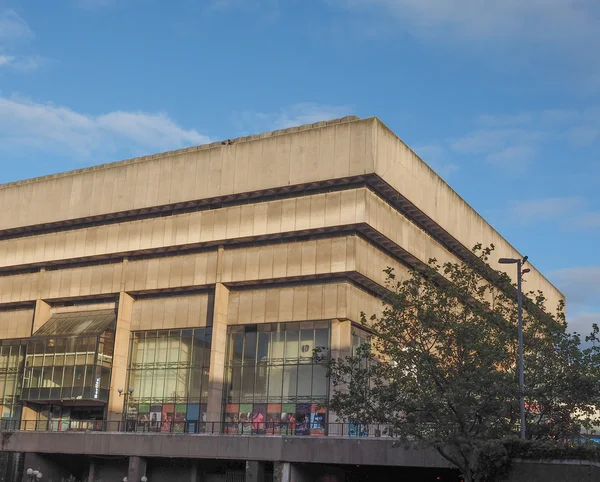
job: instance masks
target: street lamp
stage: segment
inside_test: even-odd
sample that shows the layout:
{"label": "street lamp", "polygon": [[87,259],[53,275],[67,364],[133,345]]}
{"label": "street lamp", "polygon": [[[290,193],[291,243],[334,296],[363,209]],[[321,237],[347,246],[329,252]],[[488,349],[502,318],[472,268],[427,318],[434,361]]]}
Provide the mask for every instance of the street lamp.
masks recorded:
{"label": "street lamp", "polygon": [[522,275],[530,271],[530,269],[522,269],[522,267],[527,261],[529,257],[526,256],[521,259],[513,258],[502,258],[498,260],[500,264],[517,264],[517,288],[518,310],[518,329],[519,373],[520,403],[520,415],[521,427],[520,434],[522,439],[526,439],[525,411],[524,396],[524,373],[523,350],[523,320],[522,313],[523,309],[522,290]]}
{"label": "street lamp", "polygon": [[142,481],[140,482],[148,482],[148,478],[144,475],[145,476],[142,476],[140,480]]}
{"label": "street lamp", "polygon": [[41,480],[42,476],[42,474],[39,470],[35,470],[31,468],[26,469],[26,474],[28,477],[28,482],[34,482],[37,480]]}

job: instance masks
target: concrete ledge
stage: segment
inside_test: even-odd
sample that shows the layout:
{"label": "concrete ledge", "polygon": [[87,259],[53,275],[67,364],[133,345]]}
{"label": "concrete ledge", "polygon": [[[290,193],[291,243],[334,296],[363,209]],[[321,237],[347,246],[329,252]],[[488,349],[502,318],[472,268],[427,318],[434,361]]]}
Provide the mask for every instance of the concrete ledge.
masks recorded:
{"label": "concrete ledge", "polygon": [[362,439],[327,437],[306,437],[215,435],[209,434],[193,435],[108,433],[4,432],[2,451],[54,454],[80,454],[104,456],[139,456],[204,459],[252,460],[312,463],[394,466],[451,468],[451,464],[432,450],[409,450],[393,446],[393,441],[384,439]]}

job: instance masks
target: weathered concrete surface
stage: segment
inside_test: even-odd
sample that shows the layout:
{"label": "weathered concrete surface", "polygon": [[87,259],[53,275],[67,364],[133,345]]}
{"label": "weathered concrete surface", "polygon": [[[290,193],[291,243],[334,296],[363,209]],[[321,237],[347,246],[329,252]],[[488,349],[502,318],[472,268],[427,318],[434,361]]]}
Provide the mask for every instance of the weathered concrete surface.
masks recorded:
{"label": "weathered concrete surface", "polygon": [[4,451],[46,454],[72,454],[110,456],[172,457],[179,458],[241,460],[364,465],[417,467],[452,467],[433,450],[408,450],[393,446],[391,440],[377,439],[357,439],[328,437],[316,438],[306,437],[197,435],[94,433],[14,432],[4,447]]}

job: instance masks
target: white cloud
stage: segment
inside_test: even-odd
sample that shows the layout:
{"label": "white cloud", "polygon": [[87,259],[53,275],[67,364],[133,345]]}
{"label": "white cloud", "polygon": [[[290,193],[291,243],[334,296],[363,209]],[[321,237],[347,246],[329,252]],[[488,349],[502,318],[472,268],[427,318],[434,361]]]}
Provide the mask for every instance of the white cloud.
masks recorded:
{"label": "white cloud", "polygon": [[563,293],[567,299],[567,303],[579,308],[592,307],[597,305],[600,298],[600,266],[588,266],[582,267],[566,268],[552,272],[549,277]]}
{"label": "white cloud", "polygon": [[513,202],[509,210],[509,215],[510,219],[522,222],[533,223],[555,219],[582,207],[585,201],[578,197],[552,197],[547,198]]}
{"label": "white cloud", "polygon": [[578,333],[582,336],[582,341],[585,345],[585,336],[590,334],[592,327],[593,323],[600,324],[600,312],[579,312],[572,315],[567,315],[567,321],[568,327],[570,331],[574,331]]}
{"label": "white cloud", "polygon": [[420,34],[428,36],[450,32],[458,36],[469,40],[474,38],[495,40],[501,38],[517,41],[521,38],[550,40],[557,43],[566,40],[570,43],[591,38],[598,39],[597,24],[599,11],[596,0],[506,0],[491,2],[475,0],[333,0],[333,2],[351,9],[371,10],[381,8],[383,12],[397,17],[403,26],[409,25],[411,29]]}
{"label": "white cloud", "polygon": [[11,9],[7,9],[0,11],[0,41],[5,42],[15,42],[29,39],[33,37],[33,33],[24,19],[17,14],[18,13]]}
{"label": "white cloud", "polygon": [[496,165],[508,168],[516,169],[519,171],[525,170],[536,155],[536,150],[534,147],[526,145],[521,145],[519,146],[509,146],[497,152],[494,152],[486,156],[486,161]]}
{"label": "white cloud", "polygon": [[427,145],[414,148],[414,151],[441,177],[446,180],[459,170],[459,166],[447,160],[447,153],[443,148],[437,145]]}
{"label": "white cloud", "polygon": [[0,55],[0,67],[3,65],[7,65],[14,61],[15,57],[13,56]]}
{"label": "white cloud", "polygon": [[248,111],[234,114],[233,118],[233,122],[236,128],[240,131],[240,135],[244,135],[253,134],[261,132],[287,128],[324,121],[347,116],[352,115],[353,109],[351,106],[343,106],[325,105],[312,102],[303,102],[294,104],[283,108],[276,112],[267,113]]}
{"label": "white cloud", "polygon": [[177,124],[166,115],[161,113],[127,112],[117,111],[97,116],[82,114],[65,107],[15,98],[0,98],[0,150],[9,155],[18,149],[25,152],[38,151],[63,155],[70,157],[91,158],[117,153],[121,156],[146,154],[210,142],[209,138],[192,129],[186,130]]}
{"label": "white cloud", "polygon": [[37,69],[43,62],[39,56],[24,56],[13,53],[17,45],[28,41],[35,36],[24,19],[11,9],[0,10],[0,68],[4,67],[23,72],[27,72]]}

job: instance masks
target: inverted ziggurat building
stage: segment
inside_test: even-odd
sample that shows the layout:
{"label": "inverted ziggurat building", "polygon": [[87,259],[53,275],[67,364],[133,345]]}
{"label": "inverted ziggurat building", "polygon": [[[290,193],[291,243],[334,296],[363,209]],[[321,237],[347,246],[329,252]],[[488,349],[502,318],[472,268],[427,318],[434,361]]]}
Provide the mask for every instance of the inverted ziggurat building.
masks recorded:
{"label": "inverted ziggurat building", "polygon": [[[313,347],[326,347],[334,357],[348,354],[367,335],[359,327],[360,313],[381,313],[386,267],[402,272],[435,256],[440,262],[466,260],[475,243],[494,244],[500,257],[518,257],[518,253],[378,119],[349,117],[44,177],[0,186],[0,398],[3,429],[11,434],[3,439],[6,480],[27,480],[27,467],[44,472],[42,480],[72,474],[90,480],[185,480],[319,480],[309,471],[321,463],[318,473],[340,478],[344,466],[365,465],[442,468],[448,465],[433,454],[392,449],[376,430],[339,423],[321,407],[331,391],[324,366],[312,362]],[[526,288],[543,291],[553,307],[563,296],[533,267]]]}

